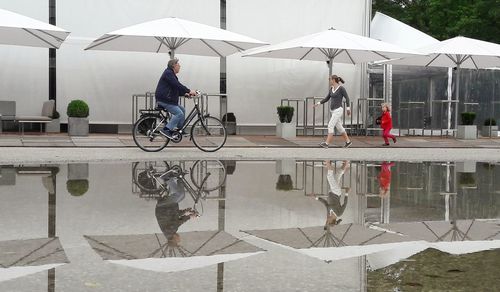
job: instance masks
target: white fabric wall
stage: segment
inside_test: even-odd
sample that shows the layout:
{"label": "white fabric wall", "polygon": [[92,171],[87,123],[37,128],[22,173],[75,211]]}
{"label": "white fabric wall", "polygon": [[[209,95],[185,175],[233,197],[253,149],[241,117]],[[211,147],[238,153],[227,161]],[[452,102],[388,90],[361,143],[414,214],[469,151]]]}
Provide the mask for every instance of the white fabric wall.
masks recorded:
{"label": "white fabric wall", "polygon": [[[16,100],[16,110],[18,115],[41,115],[42,103],[48,99],[48,49],[16,46],[0,45],[0,100]],[[32,0],[0,0],[0,8],[24,15],[41,21],[48,22],[48,1]]]}
{"label": "white fabric wall", "polygon": [[[131,123],[131,95],[154,90],[169,56],[147,53],[91,51],[82,51],[90,41],[110,31],[141,22],[170,16],[174,16],[218,27],[220,19],[220,4],[218,0],[73,0],[57,2],[57,25],[72,32],[69,38],[57,52],[57,108],[62,117],[62,122],[66,120],[66,107],[71,99],[84,99],[90,104],[90,118],[92,123]],[[277,119],[276,108],[282,97],[324,96],[327,89],[328,68],[324,62],[256,58],[242,58],[237,54],[227,58],[227,73],[228,111],[235,112],[239,125],[274,125]],[[365,0],[281,0],[267,1],[263,0],[241,1],[227,1],[227,29],[271,43],[278,42],[327,29],[331,27],[354,33],[361,34]],[[0,100],[17,100],[19,114],[39,114],[42,102],[48,99],[48,49],[0,46],[1,82]],[[219,58],[182,55],[177,55],[181,61],[182,67],[179,77],[182,83],[193,89],[199,89],[214,94],[219,91]],[[0,7],[48,22],[48,1],[30,0],[0,0]],[[334,64],[334,72],[346,80],[346,88],[354,101],[359,95],[359,73],[354,65]],[[211,112],[217,116],[218,107],[211,105]]]}
{"label": "white fabric wall", "polygon": [[[154,91],[160,76],[166,66],[168,55],[148,53],[124,52],[82,51],[92,40],[110,31],[142,22],[165,17],[173,16],[218,27],[220,17],[218,0],[107,0],[74,0],[70,1],[57,1],[57,25],[72,32],[69,40],[62,45],[57,55],[57,91],[58,109],[61,113],[63,122],[66,118],[66,106],[73,99],[83,99],[89,102],[91,123],[131,123],[132,94]],[[218,92],[219,84],[219,58],[192,56],[178,54],[182,67],[178,77],[182,83],[193,89],[201,89],[207,92]]]}
{"label": "white fabric wall", "polygon": [[[275,125],[277,119],[276,106],[280,104],[281,97],[302,98],[312,96],[325,96],[328,88],[328,69],[326,63],[310,61],[301,61],[251,57],[242,58],[238,54],[228,57],[227,63],[227,77],[228,111],[234,112],[237,118],[238,124],[267,125]],[[227,29],[235,32],[244,34],[271,43],[275,43],[328,29],[331,27],[352,33],[361,34],[364,11],[364,0],[275,0],[271,1],[263,0],[254,0],[250,1],[227,1]],[[333,73],[342,76],[346,82],[345,86],[353,100],[359,96],[359,75],[355,66],[343,64],[334,64]]]}

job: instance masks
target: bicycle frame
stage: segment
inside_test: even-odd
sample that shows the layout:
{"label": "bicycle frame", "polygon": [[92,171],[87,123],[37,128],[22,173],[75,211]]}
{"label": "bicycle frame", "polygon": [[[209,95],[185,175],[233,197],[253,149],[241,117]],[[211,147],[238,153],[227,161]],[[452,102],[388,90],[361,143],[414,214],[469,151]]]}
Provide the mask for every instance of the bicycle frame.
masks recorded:
{"label": "bicycle frame", "polygon": [[194,99],[194,107],[185,119],[184,123],[180,130],[181,131],[185,132],[185,130],[191,122],[192,121],[197,117],[198,117],[198,119],[202,120],[202,124],[204,125],[203,120],[203,116],[199,108],[198,101],[197,103]]}
{"label": "bicycle frame", "polygon": [[[185,176],[186,172],[182,171],[174,176],[180,179],[183,185],[190,195],[193,200],[195,205],[196,205],[201,197],[202,197],[207,194],[203,194],[203,191],[201,186],[196,190],[192,187],[190,183],[186,180],[184,176]],[[171,174],[171,173],[176,171],[175,169],[171,169],[159,175],[155,175],[155,173],[151,173],[150,176],[155,179],[158,184],[159,185],[160,185],[163,190],[166,191],[163,181],[159,181],[165,176]],[[210,175],[210,173],[208,173],[201,183],[201,185],[203,185]]]}

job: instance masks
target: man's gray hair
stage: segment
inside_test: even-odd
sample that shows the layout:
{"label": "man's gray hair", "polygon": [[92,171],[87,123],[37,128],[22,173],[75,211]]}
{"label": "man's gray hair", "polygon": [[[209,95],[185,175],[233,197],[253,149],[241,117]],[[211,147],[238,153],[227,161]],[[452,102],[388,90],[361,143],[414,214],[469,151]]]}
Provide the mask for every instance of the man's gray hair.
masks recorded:
{"label": "man's gray hair", "polygon": [[173,69],[173,68],[179,61],[179,59],[175,58],[168,61],[168,68]]}

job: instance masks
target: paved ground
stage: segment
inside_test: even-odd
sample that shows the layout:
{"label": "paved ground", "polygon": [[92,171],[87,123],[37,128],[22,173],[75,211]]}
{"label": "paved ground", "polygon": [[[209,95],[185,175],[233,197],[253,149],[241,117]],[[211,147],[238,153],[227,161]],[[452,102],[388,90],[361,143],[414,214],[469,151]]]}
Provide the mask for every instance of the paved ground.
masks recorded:
{"label": "paved ground", "polygon": [[344,149],[340,147],[343,143],[339,137],[335,141],[336,147],[325,149],[319,147],[318,143],[322,141],[323,137],[303,137],[287,140],[271,136],[229,136],[224,148],[214,153],[205,153],[194,147],[192,143],[186,140],[179,144],[170,146],[158,153],[146,153],[136,147],[130,135],[92,135],[88,137],[70,137],[65,134],[49,135],[28,134],[22,137],[18,135],[1,134],[0,139],[0,164],[41,163],[41,164],[86,161],[98,162],[111,161],[120,161],[194,159],[236,159],[240,160],[281,159],[320,159],[351,160],[371,160],[375,161],[390,160],[413,161],[462,161],[466,160],[500,162],[500,138],[485,138],[469,141],[435,137],[400,137],[397,143],[387,147],[382,147],[382,139],[378,137],[352,137],[353,143],[352,148]]}
{"label": "paved ground", "polygon": [[[107,148],[122,147],[136,147],[134,143],[131,135],[95,134],[85,137],[70,137],[66,134],[28,134],[23,136],[5,133],[0,135],[0,147],[103,147]],[[399,137],[396,144],[391,144],[391,148],[500,148],[500,138],[480,138],[476,140],[459,140],[448,137],[433,137],[410,136],[406,137]],[[324,137],[316,136],[300,136],[296,138],[287,140],[273,136],[229,136],[225,147],[269,147],[292,148],[317,148],[319,142],[323,141]],[[355,136],[351,138],[354,142],[352,148],[382,148],[383,141],[381,137],[367,136]],[[185,139],[180,143],[168,147],[195,147],[189,140]],[[339,147],[343,145],[343,140],[339,137],[333,142]]]}

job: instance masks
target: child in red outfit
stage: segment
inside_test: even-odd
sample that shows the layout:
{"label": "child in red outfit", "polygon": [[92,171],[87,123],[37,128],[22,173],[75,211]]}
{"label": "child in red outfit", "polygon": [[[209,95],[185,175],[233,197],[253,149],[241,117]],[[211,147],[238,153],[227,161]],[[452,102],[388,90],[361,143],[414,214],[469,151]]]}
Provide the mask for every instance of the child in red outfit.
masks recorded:
{"label": "child in red outfit", "polygon": [[388,138],[392,139],[393,143],[397,143],[396,137],[390,133],[390,132],[392,128],[392,118],[390,112],[390,106],[388,103],[384,103],[380,106],[382,107],[381,126],[382,130],[383,130],[382,135],[384,139],[385,143],[384,142],[383,146],[389,146],[389,142]]}

